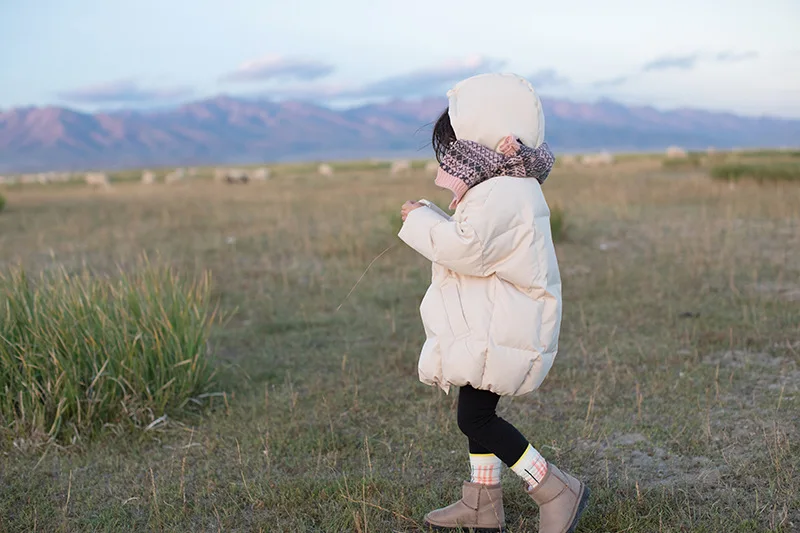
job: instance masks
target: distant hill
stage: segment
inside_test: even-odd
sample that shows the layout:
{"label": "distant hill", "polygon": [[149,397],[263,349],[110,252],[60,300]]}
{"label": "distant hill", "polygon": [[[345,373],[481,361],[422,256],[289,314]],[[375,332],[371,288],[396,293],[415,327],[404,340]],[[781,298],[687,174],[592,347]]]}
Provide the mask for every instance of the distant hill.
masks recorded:
{"label": "distant hill", "polygon": [[[257,101],[222,96],[166,110],[149,112],[129,111],[89,114],[61,107],[19,108],[0,112],[0,172],[87,169],[180,165],[231,164],[270,161],[406,156],[428,157],[430,124],[446,105],[445,100],[397,101],[338,111],[309,103]],[[732,114],[690,110],[659,111],[650,107],[632,107],[609,101],[582,103],[551,99],[543,101],[547,119],[546,138],[556,152],[599,150],[624,151],[659,150],[673,144],[690,149],[793,146],[800,144],[800,120],[743,117]]]}

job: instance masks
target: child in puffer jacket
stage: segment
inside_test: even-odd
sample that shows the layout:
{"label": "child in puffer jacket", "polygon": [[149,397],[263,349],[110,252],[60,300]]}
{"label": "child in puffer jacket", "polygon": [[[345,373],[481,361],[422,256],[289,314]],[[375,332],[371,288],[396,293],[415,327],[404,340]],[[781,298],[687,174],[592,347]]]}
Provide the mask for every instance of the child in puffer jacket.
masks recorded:
{"label": "child in puffer jacket", "polygon": [[447,391],[453,386],[459,386],[458,426],[468,439],[472,479],[462,485],[462,498],[458,502],[426,514],[425,525],[437,530],[504,531],[505,524],[500,477],[503,462],[527,483],[526,490],[540,510],[540,533],[568,533],[574,530],[589,501],[589,489],[582,482],[547,461],[516,428],[495,413],[500,397],[526,394],[539,387],[552,366],[557,352],[561,317],[561,281],[551,233],[548,207],[541,188],[555,161],[544,139],[544,118],[539,98],[529,82],[515,75],[489,74],[463,80],[448,92],[449,106],[437,121],[433,133],[433,145],[440,167],[434,183],[453,192],[452,218],[427,200],[404,203],[401,213],[404,222],[398,237],[433,263],[432,281],[419,307],[426,335],[419,362],[419,380]]}

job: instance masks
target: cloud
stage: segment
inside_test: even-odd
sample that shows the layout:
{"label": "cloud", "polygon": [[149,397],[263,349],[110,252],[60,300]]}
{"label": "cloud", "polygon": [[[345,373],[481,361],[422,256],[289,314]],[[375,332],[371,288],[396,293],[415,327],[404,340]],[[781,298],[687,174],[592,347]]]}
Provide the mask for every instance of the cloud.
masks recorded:
{"label": "cloud", "polygon": [[755,51],[751,50],[751,51],[742,52],[738,53],[731,51],[724,51],[719,53],[714,56],[714,60],[717,62],[739,62],[757,58],[759,57],[759,53]]}
{"label": "cloud", "polygon": [[221,81],[234,82],[251,82],[282,79],[311,80],[322,78],[332,73],[336,69],[333,65],[317,60],[306,58],[292,58],[275,55],[271,55],[266,57],[244,63],[236,70],[223,76]]}
{"label": "cloud", "polygon": [[62,100],[81,103],[140,103],[170,101],[191,95],[192,91],[184,87],[177,87],[154,89],[141,88],[135,80],[119,80],[101,84],[93,85],[62,92],[57,95]]}
{"label": "cloud", "polygon": [[626,75],[604,80],[595,81],[592,85],[595,87],[614,87],[622,85],[629,81],[631,77]]}
{"label": "cloud", "polygon": [[533,73],[527,77],[528,81],[536,88],[567,85],[571,82],[568,78],[560,74],[555,69],[549,68],[547,69],[543,69]]}
{"label": "cloud", "polygon": [[309,83],[278,87],[265,91],[264,96],[282,99],[296,99],[316,101],[351,100],[361,100],[391,98],[407,98],[437,95],[443,97],[453,84],[465,78],[482,73],[496,71],[504,65],[505,61],[477,56],[447,61],[434,66],[362,84],[321,84]]}
{"label": "cloud", "polygon": [[435,66],[410,72],[405,74],[390,77],[366,84],[347,96],[356,97],[392,97],[425,96],[436,94],[442,95],[455,83],[469,77],[479,74],[495,71],[503,67],[505,61],[477,56],[447,61]]}
{"label": "cloud", "polygon": [[693,55],[677,56],[666,56],[655,59],[645,64],[641,69],[645,72],[672,69],[692,70],[700,59],[700,54],[691,54]]}
{"label": "cloud", "polygon": [[673,69],[680,70],[691,70],[703,63],[736,63],[753,59],[759,57],[759,53],[753,50],[742,52],[728,50],[715,53],[697,53],[679,56],[663,56],[646,63],[633,73],[619,76],[605,80],[598,80],[591,85],[598,88],[619,86],[643,74],[650,72],[661,71]]}

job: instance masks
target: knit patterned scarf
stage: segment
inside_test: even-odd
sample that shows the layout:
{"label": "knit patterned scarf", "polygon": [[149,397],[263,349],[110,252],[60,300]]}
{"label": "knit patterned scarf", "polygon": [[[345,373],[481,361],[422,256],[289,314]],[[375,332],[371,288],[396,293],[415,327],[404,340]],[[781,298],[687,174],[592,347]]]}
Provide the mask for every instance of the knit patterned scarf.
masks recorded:
{"label": "knit patterned scarf", "polygon": [[439,186],[451,190],[454,194],[454,199],[449,208],[454,209],[465,193],[471,188],[493,177],[503,176],[536,178],[542,184],[548,176],[556,159],[545,142],[537,148],[529,148],[510,135],[501,141],[497,152],[475,142],[466,140],[457,140],[449,146],[438,171],[435,182]]}

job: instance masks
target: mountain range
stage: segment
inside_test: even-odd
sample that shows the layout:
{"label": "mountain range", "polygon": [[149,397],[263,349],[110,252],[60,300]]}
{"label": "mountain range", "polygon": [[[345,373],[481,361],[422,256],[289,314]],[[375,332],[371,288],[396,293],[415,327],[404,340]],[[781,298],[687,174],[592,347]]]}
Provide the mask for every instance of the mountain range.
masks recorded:
{"label": "mountain range", "polygon": [[[444,100],[395,101],[339,110],[302,102],[272,102],[221,96],[159,111],[121,111],[89,113],[56,106],[16,108],[0,112],[0,173],[19,172],[126,168],[156,166],[255,163],[273,161],[343,159],[374,157],[430,157],[430,125],[446,105]],[[800,120],[745,117],[732,114],[688,109],[661,111],[651,107],[628,106],[607,100],[587,104],[549,98],[543,102],[546,118],[546,139],[555,152],[661,150],[674,144],[688,149],[797,146],[800,142]]]}

